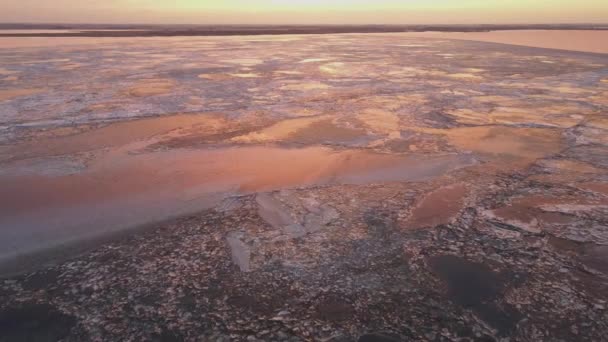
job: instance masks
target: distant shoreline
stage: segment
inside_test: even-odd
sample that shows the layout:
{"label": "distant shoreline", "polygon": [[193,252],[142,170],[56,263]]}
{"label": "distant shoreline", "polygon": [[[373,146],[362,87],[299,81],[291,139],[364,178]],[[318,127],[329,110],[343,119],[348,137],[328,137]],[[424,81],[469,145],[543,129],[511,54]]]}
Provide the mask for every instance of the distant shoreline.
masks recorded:
{"label": "distant shoreline", "polygon": [[[608,30],[608,24],[562,24],[530,25],[302,25],[298,26],[280,25],[270,25],[266,26],[254,25],[105,25],[24,24],[0,24],[0,37],[142,37],[215,36],[267,35],[308,34],[374,33],[425,32],[483,32],[513,30]],[[3,30],[15,30],[26,31],[45,30],[45,32],[16,32],[2,33]],[[58,32],[48,32],[56,29]]]}

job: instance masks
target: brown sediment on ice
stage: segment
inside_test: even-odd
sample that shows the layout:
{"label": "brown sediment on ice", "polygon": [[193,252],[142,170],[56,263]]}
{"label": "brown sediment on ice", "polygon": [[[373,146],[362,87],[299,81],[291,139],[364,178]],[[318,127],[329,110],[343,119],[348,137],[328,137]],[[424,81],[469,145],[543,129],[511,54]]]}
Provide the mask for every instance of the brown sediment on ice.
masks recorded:
{"label": "brown sediment on ice", "polygon": [[201,74],[197,76],[198,78],[213,81],[218,81],[227,80],[231,78],[230,75],[224,74]]}
{"label": "brown sediment on ice", "polygon": [[562,140],[560,131],[548,129],[524,128],[515,128],[496,126],[498,127],[483,127],[461,128],[452,129],[445,132],[449,141],[459,148],[465,150],[469,150],[481,153],[495,155],[503,155],[533,159],[542,157],[556,153],[560,151],[562,147]]}
{"label": "brown sediment on ice", "polygon": [[325,120],[316,121],[304,128],[301,128],[289,135],[287,141],[299,143],[308,144],[331,142],[346,142],[355,141],[358,139],[364,139],[367,135],[366,131],[360,128],[348,127],[331,119],[323,119]]}
{"label": "brown sediment on ice", "polygon": [[546,160],[542,160],[537,163],[541,166],[550,169],[556,170],[557,173],[567,173],[590,174],[598,174],[606,171],[596,167],[591,164],[573,160],[563,159],[548,159]]}
{"label": "brown sediment on ice", "polygon": [[[589,114],[591,110],[575,105],[563,105],[559,106],[553,105],[546,105],[541,109],[522,106],[521,102],[508,103],[492,100],[490,104],[503,106],[494,107],[484,110],[474,110],[463,108],[448,112],[455,120],[463,124],[472,125],[542,125],[547,127],[566,128],[574,127],[582,122],[585,117],[579,114]],[[485,100],[475,100],[485,104]],[[569,113],[579,113],[577,114],[567,114]]]}
{"label": "brown sediment on ice", "polygon": [[136,97],[144,97],[162,95],[169,93],[175,86],[175,84],[172,80],[166,79],[151,79],[147,80],[141,80],[136,84],[130,87],[125,91],[128,95]]}
{"label": "brown sediment on ice", "polygon": [[285,120],[281,121],[259,131],[252,132],[242,136],[234,137],[231,141],[239,143],[271,142],[284,140],[297,133],[298,131],[303,130],[314,124],[328,118],[326,117],[305,117]]}
{"label": "brown sediment on ice", "polygon": [[608,183],[606,182],[583,182],[585,183],[581,183],[577,184],[577,187],[584,190],[590,191],[607,196],[608,196]]}
{"label": "brown sediment on ice", "polygon": [[378,109],[368,109],[357,115],[357,119],[359,120],[374,133],[379,133],[388,135],[389,137],[398,135],[401,127],[399,117],[393,113],[389,111]]}
{"label": "brown sediment on ice", "polygon": [[494,168],[498,171],[514,170],[521,169],[533,163],[538,159],[554,155],[563,150],[566,145],[563,139],[561,130],[545,128],[523,128],[504,126],[479,126],[477,127],[469,127],[446,129],[426,128],[414,127],[410,129],[416,132],[433,135],[445,139],[446,143],[463,152],[472,152],[488,162],[484,167],[490,169]]}
{"label": "brown sediment on ice", "polygon": [[46,90],[37,88],[35,89],[10,89],[6,90],[0,89],[0,101],[7,101],[22,97],[24,97],[40,93]]}
{"label": "brown sediment on ice", "polygon": [[470,186],[468,184],[461,183],[442,187],[432,192],[425,196],[415,205],[406,221],[402,223],[405,229],[412,229],[428,227],[433,227],[452,222],[458,215],[465,205]]}
{"label": "brown sediment on ice", "polygon": [[255,73],[234,73],[229,75],[235,77],[240,78],[257,78],[261,77],[259,74]]}
{"label": "brown sediment on ice", "polygon": [[19,73],[19,72],[0,67],[0,75],[10,75]]}
{"label": "brown sediment on ice", "polygon": [[329,89],[330,87],[331,86],[318,82],[311,82],[305,83],[297,82],[299,83],[289,84],[285,85],[280,88],[281,90],[292,91],[301,91],[322,90]]}
{"label": "brown sediment on ice", "polygon": [[[111,123],[99,128],[91,128],[86,125],[82,127],[65,127],[43,131],[40,138],[34,136],[35,140],[10,146],[3,151],[0,159],[19,159],[59,155],[65,155],[121,146],[140,140],[150,139],[158,135],[182,129],[194,129],[200,126],[210,129],[221,129],[225,124],[225,119],[219,115],[207,113],[203,114],[180,114]],[[51,135],[51,138],[44,138]]]}
{"label": "brown sediment on ice", "polygon": [[608,200],[591,198],[584,196],[565,196],[555,197],[535,195],[519,198],[513,199],[511,203],[503,207],[487,211],[485,214],[492,218],[532,233],[540,233],[543,229],[550,228],[551,225],[566,225],[576,223],[577,217],[572,215],[578,212],[592,211],[597,208],[608,207]]}

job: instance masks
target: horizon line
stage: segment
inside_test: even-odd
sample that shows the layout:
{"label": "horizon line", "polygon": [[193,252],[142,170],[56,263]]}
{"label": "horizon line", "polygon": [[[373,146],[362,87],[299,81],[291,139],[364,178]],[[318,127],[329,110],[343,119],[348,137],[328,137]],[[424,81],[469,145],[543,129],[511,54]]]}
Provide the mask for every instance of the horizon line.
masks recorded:
{"label": "horizon line", "polygon": [[121,26],[264,26],[268,27],[275,26],[291,26],[295,27],[302,26],[390,26],[401,27],[410,26],[414,27],[427,26],[574,26],[578,25],[599,26],[608,25],[608,22],[555,22],[537,23],[539,22],[519,23],[506,22],[502,23],[424,23],[410,24],[404,23],[402,24],[390,23],[385,24],[377,23],[286,23],[258,24],[260,23],[149,23],[135,22],[131,23],[99,22],[88,23],[78,22],[30,22],[7,21],[0,22],[0,26],[9,25],[30,25],[34,26],[55,25],[96,26],[94,25]]}

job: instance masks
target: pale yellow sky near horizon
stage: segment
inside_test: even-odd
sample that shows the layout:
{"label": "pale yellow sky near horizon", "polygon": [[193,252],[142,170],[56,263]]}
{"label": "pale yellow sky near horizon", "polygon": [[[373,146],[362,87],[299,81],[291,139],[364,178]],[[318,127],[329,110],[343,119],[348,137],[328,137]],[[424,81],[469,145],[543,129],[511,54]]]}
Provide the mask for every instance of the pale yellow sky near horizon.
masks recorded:
{"label": "pale yellow sky near horizon", "polygon": [[107,23],[210,24],[455,24],[538,23],[608,23],[608,0],[382,0],[101,0],[0,0],[0,22]]}

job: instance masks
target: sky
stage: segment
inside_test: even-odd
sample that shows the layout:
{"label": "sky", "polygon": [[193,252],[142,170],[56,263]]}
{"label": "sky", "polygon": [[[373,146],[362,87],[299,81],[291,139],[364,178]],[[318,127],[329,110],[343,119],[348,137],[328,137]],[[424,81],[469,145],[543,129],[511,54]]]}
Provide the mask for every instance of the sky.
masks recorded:
{"label": "sky", "polygon": [[608,0],[0,0],[0,22],[57,23],[141,23],[164,24],[491,24],[514,23],[608,23]]}

